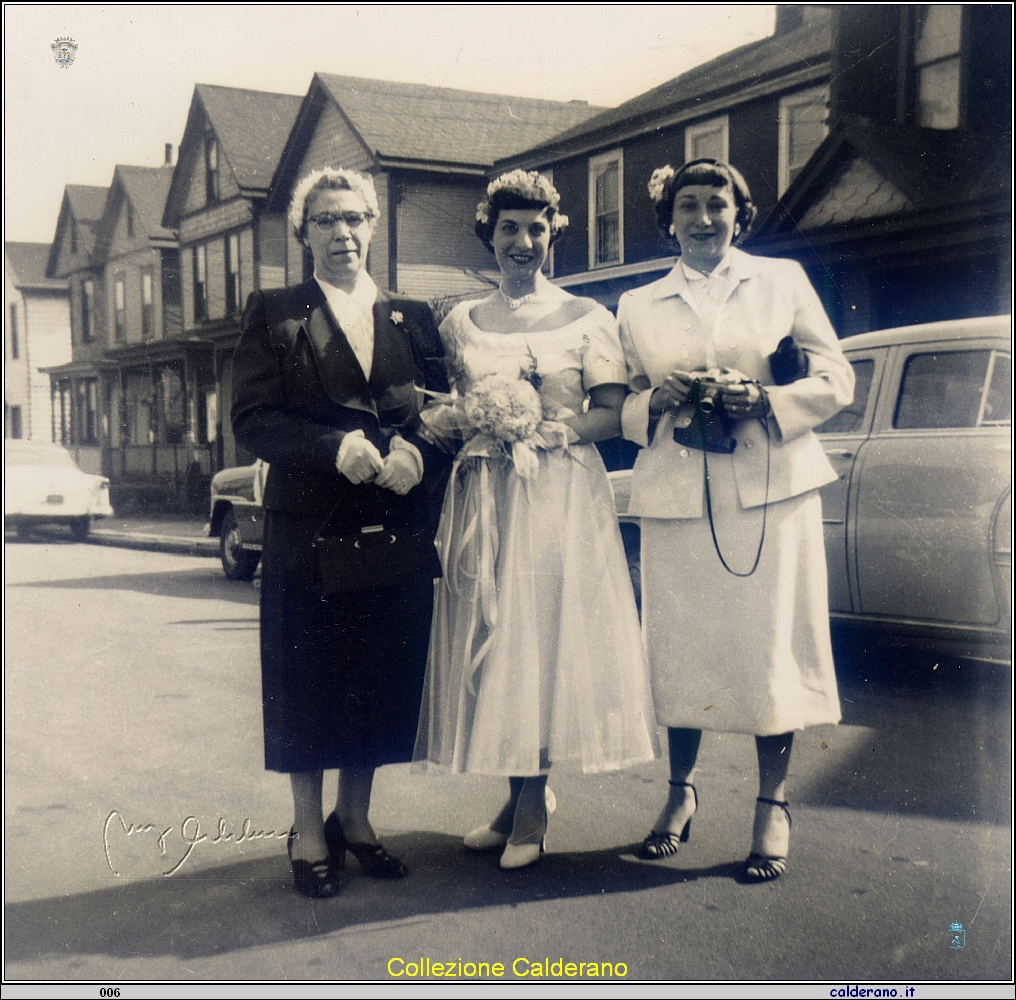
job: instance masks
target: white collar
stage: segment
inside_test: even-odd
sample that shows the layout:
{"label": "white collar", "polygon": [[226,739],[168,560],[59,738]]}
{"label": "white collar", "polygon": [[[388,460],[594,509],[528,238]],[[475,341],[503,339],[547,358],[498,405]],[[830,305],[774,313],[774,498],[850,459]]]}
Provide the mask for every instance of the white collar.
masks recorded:
{"label": "white collar", "polygon": [[357,273],[352,293],[348,293],[322,278],[315,273],[314,277],[329,302],[341,302],[352,301],[368,316],[372,316],[373,308],[377,298],[378,288],[364,268]]}
{"label": "white collar", "polygon": [[[759,273],[762,266],[759,259],[732,246],[728,251],[720,265],[727,261],[727,279],[739,281],[747,279]],[[669,273],[655,283],[652,297],[657,299],[678,295],[683,295],[689,292],[689,285],[683,264],[679,259]]]}
{"label": "white collar", "polygon": [[718,277],[729,271],[731,264],[731,250],[729,247],[724,256],[708,275],[704,274],[698,270],[688,265],[683,258],[679,258],[679,263],[682,268],[686,280],[691,281],[701,281],[710,278]]}

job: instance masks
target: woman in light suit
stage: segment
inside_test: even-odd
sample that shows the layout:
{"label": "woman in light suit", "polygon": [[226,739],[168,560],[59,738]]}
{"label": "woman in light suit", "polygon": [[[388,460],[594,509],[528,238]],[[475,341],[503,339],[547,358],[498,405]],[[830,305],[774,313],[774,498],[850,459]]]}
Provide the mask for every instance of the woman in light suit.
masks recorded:
{"label": "woman in light suit", "polygon": [[[698,160],[675,171],[668,166],[655,171],[649,186],[661,228],[676,240],[682,256],[668,276],[622,296],[618,313],[631,390],[622,413],[623,435],[643,446],[634,469],[629,512],[641,517],[643,615],[658,721],[668,727],[671,773],[669,800],[642,847],[643,858],[670,856],[686,838],[698,801],[693,778],[702,730],[755,734],[759,765],[759,790],[746,880],[764,882],[785,872],[791,824],[784,789],[794,730],[839,721],[840,713],[828,628],[827,584],[819,488],[836,477],[812,430],[852,400],[853,376],[818,298],[801,267],[793,261],[752,257],[730,245],[747,233],[756,212],[745,181],[733,167],[715,160]],[[706,417],[697,417],[704,396],[730,418],[727,451],[705,451]],[[796,346],[797,380],[776,385],[770,357],[788,335]]]}

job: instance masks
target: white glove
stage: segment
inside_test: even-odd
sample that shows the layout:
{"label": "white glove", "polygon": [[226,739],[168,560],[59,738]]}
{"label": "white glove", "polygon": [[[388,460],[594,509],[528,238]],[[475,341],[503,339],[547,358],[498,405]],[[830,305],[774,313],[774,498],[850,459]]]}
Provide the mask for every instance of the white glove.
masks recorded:
{"label": "white glove", "polygon": [[336,460],[336,467],[339,473],[346,476],[353,485],[371,482],[383,470],[384,462],[377,448],[366,439],[363,430],[359,429],[348,433],[343,438]]}
{"label": "white glove", "polygon": [[418,450],[412,445],[397,437],[392,440],[391,450],[384,461],[384,468],[374,483],[381,487],[390,489],[398,495],[403,496],[421,482],[423,474],[423,462]]}

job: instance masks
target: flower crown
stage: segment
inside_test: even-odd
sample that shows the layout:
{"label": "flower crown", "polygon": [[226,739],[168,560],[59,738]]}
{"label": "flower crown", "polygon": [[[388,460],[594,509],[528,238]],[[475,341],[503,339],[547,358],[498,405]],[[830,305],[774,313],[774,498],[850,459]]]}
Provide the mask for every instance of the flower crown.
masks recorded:
{"label": "flower crown", "polygon": [[490,221],[491,203],[493,197],[500,191],[504,190],[515,194],[527,200],[545,203],[555,211],[550,220],[551,231],[557,232],[569,225],[569,218],[557,211],[560,200],[560,195],[548,179],[536,171],[525,171],[520,168],[499,176],[488,185],[485,200],[477,205],[476,220],[485,225]]}
{"label": "flower crown", "polygon": [[659,204],[663,201],[667,184],[676,176],[676,172],[670,164],[664,166],[656,169],[651,176],[648,185],[648,190],[650,198],[655,204]]}

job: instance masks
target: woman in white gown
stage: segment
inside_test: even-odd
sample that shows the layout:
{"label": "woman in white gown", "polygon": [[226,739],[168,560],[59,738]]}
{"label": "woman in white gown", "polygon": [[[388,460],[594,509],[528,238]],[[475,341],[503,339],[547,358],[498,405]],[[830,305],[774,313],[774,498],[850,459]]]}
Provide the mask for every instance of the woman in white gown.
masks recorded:
{"label": "woman in white gown", "polygon": [[465,837],[466,847],[479,850],[503,848],[502,868],[524,867],[539,858],[547,823],[545,788],[551,762],[577,758],[586,772],[607,771],[654,758],[655,726],[639,623],[606,470],[593,442],[618,436],[627,375],[615,319],[593,300],[574,297],[550,283],[541,273],[552,243],[568,220],[557,211],[559,195],[543,176],[518,170],[492,181],[477,214],[477,235],[494,253],[501,270],[501,286],[484,300],[461,303],[448,315],[440,330],[456,391],[463,395],[487,376],[527,377],[538,388],[544,420],[537,467],[521,476],[508,455],[458,458],[449,483],[437,541],[445,574],[439,585],[415,758],[452,770],[510,776],[510,799],[494,820]]}

